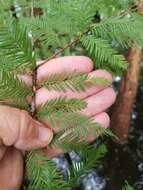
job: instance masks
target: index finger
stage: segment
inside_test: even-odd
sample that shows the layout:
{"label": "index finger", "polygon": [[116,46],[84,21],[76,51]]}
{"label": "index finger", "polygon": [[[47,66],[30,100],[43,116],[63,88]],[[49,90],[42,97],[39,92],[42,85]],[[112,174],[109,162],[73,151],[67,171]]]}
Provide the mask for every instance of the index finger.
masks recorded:
{"label": "index finger", "polygon": [[79,74],[87,73],[91,72],[93,69],[93,63],[91,59],[87,57],[83,56],[64,56],[66,57],[61,57],[53,59],[49,61],[40,67],[38,69],[37,73],[37,77],[38,81],[42,81],[42,80],[46,79],[47,76],[55,74],[66,73],[81,73]]}

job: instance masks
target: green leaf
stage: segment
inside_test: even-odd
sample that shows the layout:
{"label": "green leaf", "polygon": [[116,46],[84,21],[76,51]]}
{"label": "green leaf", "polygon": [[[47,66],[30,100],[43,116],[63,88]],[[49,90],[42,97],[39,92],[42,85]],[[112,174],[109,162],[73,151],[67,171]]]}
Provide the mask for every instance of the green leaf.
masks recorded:
{"label": "green leaf", "polygon": [[55,165],[52,161],[45,157],[39,152],[41,151],[31,151],[27,156],[27,160],[26,165],[28,176],[31,180],[31,182],[29,186],[30,190],[56,190],[54,189],[61,190],[71,190],[68,183],[67,182],[63,180],[62,176],[57,170]]}
{"label": "green leaf", "polygon": [[[23,67],[24,69],[28,67],[33,69],[36,63],[32,48],[32,45],[30,37],[28,36],[28,32],[26,28],[27,27],[21,26],[16,22],[18,21],[13,20],[13,21],[9,23],[8,27],[3,27],[5,28],[0,29],[0,45],[1,57],[5,57],[3,59],[7,60],[11,60],[13,64],[13,70],[17,69],[19,67]],[[4,66],[7,68],[11,62],[10,63],[6,62],[8,63],[2,66]]]}
{"label": "green leaf", "polygon": [[67,143],[78,142],[76,143],[84,141],[88,136],[92,134],[92,135],[95,139],[103,135],[113,136],[109,129],[106,129],[102,127],[97,123],[94,122],[93,119],[77,113],[69,113],[67,114],[61,114],[59,118],[54,119],[53,123],[52,121],[51,123],[61,128],[59,133],[56,135],[51,143],[51,147],[61,147],[65,144]]}
{"label": "green leaf", "polygon": [[111,46],[107,40],[104,40],[100,38],[97,38],[93,35],[88,35],[90,36],[83,37],[81,40],[81,41],[83,45],[87,50],[91,56],[92,56],[95,61],[95,67],[100,68],[106,68],[106,69],[115,73],[118,73],[122,71],[127,68],[127,63],[123,55],[118,54],[118,52],[114,49]]}
{"label": "green leaf", "polygon": [[87,75],[89,74],[85,74],[67,73],[62,73],[58,74],[58,73],[46,77],[46,80],[40,84],[40,87],[45,87],[49,90],[53,90],[66,92],[68,90],[80,92],[80,91],[84,91],[88,88],[96,85],[97,86],[107,86],[111,85],[111,82],[108,80],[102,77],[91,77]]}
{"label": "green leaf", "polygon": [[42,84],[41,86],[43,86],[47,88],[48,90],[52,90],[63,91],[65,92],[68,88],[69,89],[73,91],[85,91],[85,86],[84,81],[86,81],[88,77],[88,75],[86,74],[81,75],[77,74],[69,73],[61,73],[59,74],[54,74],[46,77],[46,79]]}
{"label": "green leaf", "polygon": [[119,44],[122,48],[124,48],[132,47],[132,42],[134,42],[138,44],[139,46],[143,46],[143,30],[142,23],[140,19],[131,14],[129,18],[127,17],[119,17],[109,18],[105,20],[98,24],[97,23],[93,31],[93,35],[98,38],[98,37],[105,40],[110,40],[108,41],[112,42]]}
{"label": "green leaf", "polygon": [[46,46],[51,45],[56,46],[54,45],[60,46],[60,40],[58,34],[53,28],[54,24],[52,21],[52,19],[47,16],[49,15],[45,15],[41,17],[36,17],[31,19],[29,22],[30,27],[34,35],[34,38],[39,40]]}
{"label": "green leaf", "polygon": [[15,76],[11,73],[7,72],[3,70],[0,70],[0,100],[8,100],[12,103],[11,101],[18,102],[19,102],[19,105],[24,99],[26,103],[26,99],[28,95],[31,95],[32,91],[31,92],[31,87],[28,87],[24,82],[20,80]]}
{"label": "green leaf", "polygon": [[96,148],[92,145],[87,145],[83,143],[84,144],[80,144],[82,145],[78,147],[78,152],[74,150],[74,146],[73,145],[73,150],[78,154],[80,155],[81,159],[81,161],[79,162],[72,162],[72,164],[70,168],[70,176],[68,182],[71,185],[69,186],[75,187],[77,186],[77,182],[79,181],[81,176],[86,175],[84,174],[88,173],[100,163],[100,161],[105,155],[107,151],[106,146],[104,144],[97,147]]}
{"label": "green leaf", "polygon": [[49,101],[44,105],[39,108],[38,115],[37,113],[38,118],[41,118],[46,119],[50,117],[53,117],[54,120],[54,114],[63,113],[67,113],[76,112],[81,110],[87,107],[85,106],[87,105],[85,101],[83,100],[73,99],[59,98],[55,98],[57,99],[53,99]]}

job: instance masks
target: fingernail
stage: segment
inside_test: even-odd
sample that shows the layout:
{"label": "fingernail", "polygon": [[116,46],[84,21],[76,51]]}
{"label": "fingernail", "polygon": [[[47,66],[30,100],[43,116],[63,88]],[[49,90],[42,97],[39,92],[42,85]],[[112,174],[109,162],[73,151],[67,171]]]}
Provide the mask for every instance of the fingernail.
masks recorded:
{"label": "fingernail", "polygon": [[38,137],[41,142],[45,144],[45,146],[49,144],[52,140],[53,136],[53,132],[49,129],[44,127],[39,127],[39,136]]}

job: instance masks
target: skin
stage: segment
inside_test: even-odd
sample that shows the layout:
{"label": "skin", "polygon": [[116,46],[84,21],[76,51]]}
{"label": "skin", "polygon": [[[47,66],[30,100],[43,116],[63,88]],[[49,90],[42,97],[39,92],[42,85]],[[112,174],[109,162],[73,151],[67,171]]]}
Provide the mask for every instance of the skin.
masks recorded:
{"label": "skin", "polygon": [[[51,141],[53,137],[53,132],[47,121],[40,122],[35,120],[25,111],[0,105],[0,190],[19,190],[22,183],[23,175],[23,151],[38,148],[42,148],[47,146]],[[96,122],[100,123],[104,127],[108,127],[110,120],[108,114],[104,111],[107,109],[114,103],[116,97],[115,93],[112,88],[106,88],[94,86],[86,91],[81,93],[73,92],[69,90],[64,93],[62,92],[50,91],[44,88],[38,89],[36,96],[36,101],[37,107],[40,105],[53,98],[64,97],[71,98],[84,99],[87,103],[87,108],[81,111],[81,113],[88,116],[93,118]],[[58,58],[51,60],[40,67],[39,66],[37,78],[39,82],[45,79],[49,74],[62,73],[64,72],[69,73],[73,72],[82,73],[87,73],[91,76],[103,77],[107,79],[112,81],[112,76],[108,72],[103,70],[99,70],[93,71],[93,64],[91,60],[87,57],[81,56],[70,56]],[[53,156],[61,152],[61,150],[49,150],[47,147],[44,151],[44,155]],[[31,83],[31,79],[25,76],[20,76],[29,86]],[[92,141],[93,137],[91,136],[86,138],[88,141]]]}

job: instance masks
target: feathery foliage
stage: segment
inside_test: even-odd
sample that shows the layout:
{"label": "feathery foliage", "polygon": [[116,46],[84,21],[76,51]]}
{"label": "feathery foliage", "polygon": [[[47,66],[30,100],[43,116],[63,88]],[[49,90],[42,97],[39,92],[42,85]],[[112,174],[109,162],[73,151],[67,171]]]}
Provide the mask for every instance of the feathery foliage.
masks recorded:
{"label": "feathery foliage", "polygon": [[122,190],[134,190],[133,186],[132,188],[127,182],[126,184],[123,188]]}
{"label": "feathery foliage", "polygon": [[[69,171],[70,174],[67,181],[64,181],[63,178],[60,173],[56,170],[55,165],[52,160],[47,159],[49,158],[44,157],[37,151],[33,151],[28,154],[27,159],[28,177],[30,177],[31,181],[30,185],[29,183],[29,188],[32,190],[44,190],[42,189],[51,190],[57,189],[60,190],[71,190],[72,188],[77,186],[76,181],[79,180],[83,173],[87,173],[100,162],[100,160],[105,154],[107,150],[106,149],[105,145],[101,145],[96,150],[93,146],[83,143],[81,143],[77,145],[75,144],[69,144],[68,149],[71,148],[76,152],[77,151],[80,155],[82,160],[78,163],[74,163],[70,166]],[[78,152],[79,150],[80,148],[80,152]]]}
{"label": "feathery foliage", "polygon": [[[115,137],[114,136],[110,130],[102,127],[97,123],[94,122],[91,118],[83,116],[84,115],[78,114],[73,113],[71,114],[61,114],[60,117],[56,118],[53,119],[53,123],[50,124],[55,124],[56,127],[60,127],[61,129],[60,131],[55,137],[51,143],[50,147],[59,147],[64,148],[65,144],[71,143],[74,142],[79,143],[86,140],[88,136],[89,137],[92,133],[92,137],[97,138],[100,136],[106,135]],[[61,118],[65,117],[64,118],[64,119]],[[50,120],[51,119],[47,120],[50,121]],[[59,120],[61,119],[62,121]],[[55,125],[51,125],[53,126]],[[62,116],[64,117],[61,117]]]}
{"label": "feathery foliage", "polygon": [[[99,164],[101,160],[105,155],[107,151],[106,147],[105,145],[101,145],[95,149],[95,147],[90,145],[90,146],[85,144],[81,144],[80,147],[79,146],[77,151],[75,146],[75,150],[73,147],[73,150],[81,156],[81,161],[79,162],[75,162],[73,161],[71,166],[70,167],[70,176],[68,182],[72,188],[77,186],[77,181],[80,181],[80,177],[84,176],[82,175],[88,173]],[[80,152],[78,151],[80,148]]]}
{"label": "feathery foliage", "polygon": [[51,100],[48,102],[43,106],[41,106],[38,112],[37,116],[40,120],[44,120],[48,122],[50,126],[54,128],[57,128],[61,131],[56,135],[51,144],[51,147],[56,147],[61,146],[62,148],[65,144],[73,142],[76,140],[77,143],[83,141],[81,140],[85,140],[92,132],[93,137],[97,138],[98,136],[107,135],[112,136],[112,133],[108,130],[104,128],[102,128],[99,124],[94,122],[94,120],[79,113],[79,111],[85,108],[86,106],[86,102],[82,100],[72,99],[58,98],[60,99],[55,99]]}
{"label": "feathery foliage", "polygon": [[39,154],[41,153],[34,151],[33,151],[31,152],[30,152],[27,158],[27,164],[28,172],[28,176],[33,179],[31,179],[30,188],[32,190],[56,190],[54,189],[61,190],[70,190],[69,184],[65,182],[62,178],[61,174],[57,171],[55,166],[54,163],[47,158]]}
{"label": "feathery foliage", "polygon": [[112,48],[106,40],[104,40],[97,38],[92,35],[91,36],[83,37],[82,40],[83,45],[84,45],[91,55],[94,60],[96,60],[96,65],[101,68],[103,67],[108,69],[109,67],[111,71],[117,70],[117,72],[118,74],[120,70],[125,70],[123,69],[127,68],[127,63],[124,57],[124,56],[118,54],[117,51]]}
{"label": "feathery foliage", "polygon": [[80,92],[80,91],[84,91],[88,88],[95,85],[99,86],[103,86],[107,87],[107,86],[111,85],[110,81],[102,77],[91,77],[87,75],[89,74],[84,74],[66,73],[62,73],[58,74],[54,74],[46,77],[46,80],[39,85],[40,86],[46,87],[49,90],[63,91],[64,92],[68,90]]}
{"label": "feathery foliage", "polygon": [[9,68],[14,70],[18,68],[19,67],[23,67],[23,69],[27,67],[34,68],[35,65],[33,64],[35,63],[34,59],[34,55],[33,53],[31,39],[29,38],[27,29],[25,27],[21,28],[17,22],[18,21],[12,20],[14,21],[10,21],[9,25],[4,27],[0,30],[0,41],[1,57],[5,56],[5,61],[7,58],[11,62],[4,65],[5,68],[9,67],[9,64],[11,64],[14,66]]}
{"label": "feathery foliage", "polygon": [[127,16],[123,17],[111,18],[103,20],[100,24],[99,22],[94,29],[93,34],[94,32],[95,37],[100,37],[100,38],[112,41],[115,43],[119,44],[122,48],[126,48],[131,47],[133,41],[140,45],[141,46],[143,46],[142,31],[142,26],[140,21],[138,17],[138,20],[134,14],[131,14],[129,18]]}
{"label": "feathery foliage", "polygon": [[[66,73],[61,73],[48,76],[44,82],[37,84],[36,72],[37,68],[36,63],[39,59],[46,59],[52,56],[53,57],[64,55],[78,54],[79,55],[87,53],[94,61],[95,68],[103,68],[108,70],[115,74],[120,74],[128,65],[121,51],[133,46],[133,43],[138,46],[143,46],[142,23],[142,19],[140,15],[132,14],[132,9],[131,7],[133,0],[122,1],[114,0],[62,0],[6,0],[8,1],[0,0],[0,102],[17,107],[21,107],[27,104],[27,97],[31,96],[35,99],[35,93],[32,87],[28,87],[20,78],[19,75],[25,73],[32,76],[34,88],[46,87],[48,90],[61,91],[64,93],[68,90],[76,92],[84,91],[88,88],[94,85],[102,85],[106,87],[110,85],[110,82],[103,78],[93,77],[89,77],[88,74]],[[98,161],[106,151],[104,145],[96,149],[80,144],[91,134],[96,138],[103,135],[113,135],[108,129],[103,128],[92,119],[81,114],[80,111],[86,107],[86,103],[82,100],[58,98],[49,101],[39,107],[36,111],[38,119],[49,123],[51,127],[61,130],[55,136],[49,147],[60,147],[69,151],[73,149],[80,152],[82,162],[78,165],[71,165],[71,174],[67,182],[64,181],[52,161],[40,155],[39,151],[32,151],[27,156],[27,168],[30,181],[29,189],[34,190],[69,190],[76,185],[76,179],[81,177],[82,172],[87,172],[98,163]],[[130,185],[126,185],[125,189],[131,189]],[[24,108],[29,112],[29,107]]]}
{"label": "feathery foliage", "polygon": [[43,106],[42,105],[38,113],[39,118],[40,116],[44,117],[51,116],[51,115],[59,112],[62,113],[70,113],[79,111],[85,108],[86,108],[86,102],[84,100],[72,99],[66,100],[68,99],[63,98],[59,98],[57,99],[53,99],[49,101]]}
{"label": "feathery foliage", "polygon": [[17,104],[18,107],[23,105],[20,104],[25,104],[26,102],[26,98],[32,94],[31,89],[31,88],[26,85],[26,84],[11,73],[0,69],[0,101],[6,103],[6,102],[10,102],[10,104]]}
{"label": "feathery foliage", "polygon": [[59,91],[67,91],[65,90],[69,89],[73,91],[85,91],[85,86],[84,82],[87,80],[88,76],[87,74],[79,75],[71,73],[71,74],[69,73],[65,74],[67,73],[63,73],[59,74],[55,74],[48,77],[46,77],[46,81],[44,82],[42,86],[46,87],[47,89],[51,90],[51,89]]}

